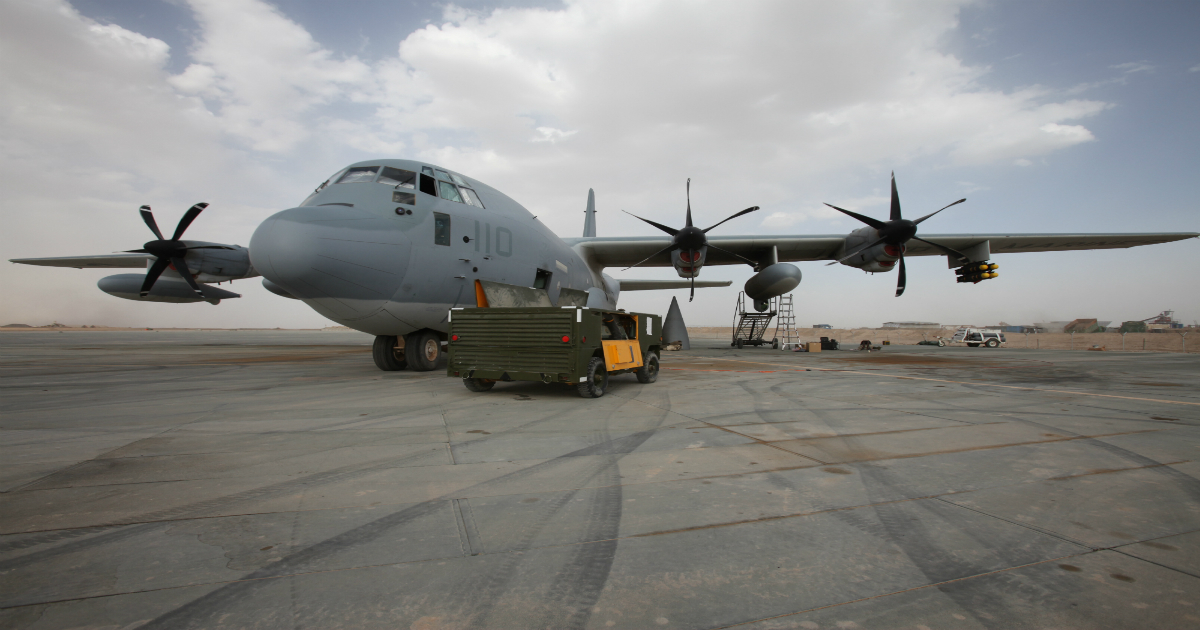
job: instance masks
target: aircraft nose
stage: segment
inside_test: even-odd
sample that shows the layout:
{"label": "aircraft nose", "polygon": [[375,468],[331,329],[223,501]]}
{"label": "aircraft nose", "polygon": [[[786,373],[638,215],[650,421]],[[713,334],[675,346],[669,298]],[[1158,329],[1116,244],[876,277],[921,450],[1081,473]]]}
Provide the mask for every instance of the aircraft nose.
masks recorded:
{"label": "aircraft nose", "polygon": [[345,206],[292,207],[266,219],[255,231],[250,243],[250,258],[255,267],[264,277],[325,314],[341,319],[352,319],[369,315],[377,310],[396,293],[404,279],[412,246],[403,232],[383,218]]}

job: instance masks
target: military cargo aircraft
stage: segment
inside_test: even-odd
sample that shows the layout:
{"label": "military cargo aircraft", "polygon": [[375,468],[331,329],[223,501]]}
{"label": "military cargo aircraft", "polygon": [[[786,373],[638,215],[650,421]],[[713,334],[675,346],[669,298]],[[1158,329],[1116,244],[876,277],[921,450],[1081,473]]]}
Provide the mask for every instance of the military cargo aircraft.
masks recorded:
{"label": "military cargo aircraft", "polygon": [[[903,219],[893,175],[890,218],[883,221],[831,206],[867,225],[846,235],[750,236],[708,236],[708,232],[726,221],[759,209],[754,205],[702,230],[692,224],[689,180],[684,228],[674,228],[639,217],[669,237],[596,237],[594,194],[589,190],[582,238],[560,238],[512,198],[474,178],[429,163],[387,159],[358,162],[335,173],[297,206],[274,214],[257,227],[248,247],[180,238],[207,204],[196,204],[183,215],[170,239],[164,238],[148,205],[139,212],[156,239],[135,250],[110,255],[15,259],[20,264],[82,268],[146,268],[145,272],[109,276],[99,281],[98,288],[112,295],[138,301],[216,303],[241,296],[212,284],[260,276],[265,287],[277,295],[302,301],[333,322],[376,336],[373,355],[380,369],[432,370],[441,354],[450,308],[487,305],[488,291],[534,291],[546,306],[568,304],[615,310],[621,291],[728,286],[730,282],[696,281],[704,265],[747,264],[754,270],[744,289],[761,311],[770,299],[795,289],[802,275],[793,262],[827,260],[871,272],[888,272],[899,266],[897,296],[905,291],[905,256],[945,255],[959,282],[977,282],[998,276],[991,254],[1117,248],[1170,242],[1200,236],[1196,233],[1037,234],[973,234],[916,236],[918,225],[942,210],[914,220]],[[606,267],[673,266],[681,280],[619,280],[603,272]]]}

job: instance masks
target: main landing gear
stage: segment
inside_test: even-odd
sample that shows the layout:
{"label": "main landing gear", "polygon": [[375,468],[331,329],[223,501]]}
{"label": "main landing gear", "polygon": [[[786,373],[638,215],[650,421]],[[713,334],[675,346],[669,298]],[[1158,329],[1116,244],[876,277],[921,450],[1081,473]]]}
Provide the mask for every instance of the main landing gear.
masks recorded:
{"label": "main landing gear", "polygon": [[407,369],[415,371],[431,371],[436,369],[436,365],[442,354],[441,340],[437,333],[429,330],[420,330],[401,337],[381,335],[376,337],[372,349],[372,357],[377,367],[384,371],[395,371]]}

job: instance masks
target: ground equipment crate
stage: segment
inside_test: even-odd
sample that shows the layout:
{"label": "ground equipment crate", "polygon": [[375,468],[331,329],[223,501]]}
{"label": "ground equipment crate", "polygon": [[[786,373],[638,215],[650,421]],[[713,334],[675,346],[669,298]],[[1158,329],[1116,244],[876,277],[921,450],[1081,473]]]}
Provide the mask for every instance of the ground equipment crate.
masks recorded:
{"label": "ground equipment crate", "polygon": [[650,383],[657,379],[663,320],[659,315],[576,307],[544,308],[463,308],[450,310],[447,375],[464,378],[464,385],[473,391],[488,391],[499,381],[536,381],[574,385],[583,397],[600,397],[607,388],[609,376],[633,372],[641,383]]}

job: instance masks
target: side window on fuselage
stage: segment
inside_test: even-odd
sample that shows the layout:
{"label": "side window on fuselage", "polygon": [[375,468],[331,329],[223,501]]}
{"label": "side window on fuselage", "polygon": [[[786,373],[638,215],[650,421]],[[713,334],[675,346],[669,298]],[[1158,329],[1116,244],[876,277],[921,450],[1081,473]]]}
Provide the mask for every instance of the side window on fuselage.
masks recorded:
{"label": "side window on fuselage", "polygon": [[461,203],[463,203],[463,200],[457,189],[453,184],[443,181],[438,181],[439,196],[444,199]]}
{"label": "side window on fuselage", "polygon": [[434,213],[434,240],[435,244],[439,245],[450,246],[451,233],[451,216],[441,213]]}

